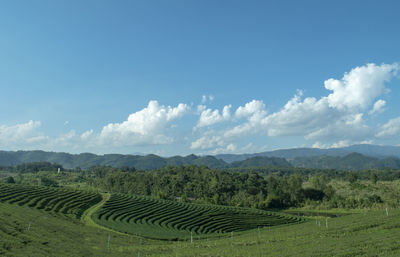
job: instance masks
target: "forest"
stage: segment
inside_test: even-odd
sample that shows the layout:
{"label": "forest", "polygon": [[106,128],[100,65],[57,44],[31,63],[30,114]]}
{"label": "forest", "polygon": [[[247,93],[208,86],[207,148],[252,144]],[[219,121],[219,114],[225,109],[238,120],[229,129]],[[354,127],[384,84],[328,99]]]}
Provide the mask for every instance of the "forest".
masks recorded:
{"label": "forest", "polygon": [[[94,166],[85,170],[77,169],[64,169],[61,165],[44,162],[20,164],[16,166],[2,167],[2,180],[9,183],[15,183],[51,186],[69,186],[99,190],[114,193],[122,193],[131,195],[150,196],[160,199],[165,199],[186,202],[256,208],[265,210],[274,209],[297,208],[308,206],[318,206],[322,208],[369,208],[383,204],[398,204],[394,197],[383,194],[382,186],[400,178],[400,171],[391,169],[379,170],[342,171],[287,167],[270,167],[211,169],[205,166],[186,165],[182,166],[169,166],[159,169],[147,171],[127,167],[118,168],[107,166]],[[343,192],[343,185],[347,189]],[[60,167],[61,172],[57,172]]]}

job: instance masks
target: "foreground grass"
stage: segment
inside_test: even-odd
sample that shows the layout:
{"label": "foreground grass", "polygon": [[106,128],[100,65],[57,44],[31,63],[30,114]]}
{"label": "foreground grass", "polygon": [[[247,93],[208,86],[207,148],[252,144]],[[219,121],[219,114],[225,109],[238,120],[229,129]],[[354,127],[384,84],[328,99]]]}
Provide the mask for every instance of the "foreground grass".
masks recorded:
{"label": "foreground grass", "polygon": [[[166,242],[146,239],[134,236],[111,232],[99,228],[83,225],[82,221],[63,219],[42,211],[22,206],[0,203],[0,255],[9,256],[139,256],[168,256],[400,256],[400,246],[398,242],[400,235],[400,210],[390,209],[387,217],[385,210],[367,212],[343,216],[338,218],[313,220],[300,224],[251,230],[240,234],[228,233],[226,238],[197,240],[195,237],[192,244],[189,238],[185,241],[175,242]],[[108,249],[108,238],[110,242]]]}

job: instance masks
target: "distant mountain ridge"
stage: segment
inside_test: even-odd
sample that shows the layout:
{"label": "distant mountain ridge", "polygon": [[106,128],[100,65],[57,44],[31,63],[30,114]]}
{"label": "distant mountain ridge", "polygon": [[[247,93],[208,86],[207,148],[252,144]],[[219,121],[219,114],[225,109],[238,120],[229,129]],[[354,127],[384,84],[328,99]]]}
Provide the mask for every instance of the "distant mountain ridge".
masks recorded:
{"label": "distant mountain ridge", "polygon": [[354,152],[362,154],[368,156],[379,158],[390,157],[395,157],[400,158],[400,146],[383,146],[367,144],[358,144],[340,148],[318,149],[320,148],[304,148],[282,149],[258,153],[250,154],[220,154],[215,156],[216,158],[221,159],[228,163],[231,163],[235,161],[241,161],[250,158],[258,156],[275,157],[284,158],[290,160],[299,157],[326,156],[344,156],[350,154]]}
{"label": "distant mountain ridge", "polygon": [[[139,155],[131,155],[113,154],[97,155],[90,153],[73,154],[58,152],[48,152],[37,150],[33,151],[0,151],[0,166],[13,166],[24,163],[39,162],[48,162],[60,164],[65,168],[69,169],[79,167],[83,169],[98,165],[105,166],[135,168],[141,170],[147,170],[158,169],[167,166],[177,166],[188,165],[207,166],[210,168],[229,168],[232,166],[224,161],[213,156],[197,156],[192,154],[187,156],[176,156],[165,158],[152,154],[143,156]],[[269,166],[290,166],[292,165],[283,158],[267,157],[257,157],[256,160],[249,159],[242,163],[238,162],[234,164],[234,167]]]}
{"label": "distant mountain ridge", "polygon": [[353,153],[343,156],[321,156],[301,157],[297,157],[289,162],[294,166],[298,167],[320,169],[351,170],[356,170],[379,169],[400,169],[400,159],[395,157],[391,157],[379,158],[368,156],[353,152]]}
{"label": "distant mountain ridge", "polygon": [[228,168],[263,167],[270,166],[291,167],[289,166],[308,168],[326,169],[349,170],[370,169],[385,168],[400,169],[400,147],[394,146],[381,146],[362,144],[339,148],[326,149],[306,148],[285,149],[252,154],[224,154],[213,156],[197,156],[193,154],[186,156],[161,157],[153,154],[145,155],[132,155],[112,154],[98,155],[90,153],[73,154],[58,152],[47,152],[38,150],[34,151],[0,151],[0,166],[13,166],[24,163],[37,162],[48,162],[60,164],[65,168],[69,169],[79,167],[83,169],[98,165],[103,165],[115,167],[128,167],[143,170],[159,169],[165,166],[174,166],[191,165],[206,166],[219,169]]}

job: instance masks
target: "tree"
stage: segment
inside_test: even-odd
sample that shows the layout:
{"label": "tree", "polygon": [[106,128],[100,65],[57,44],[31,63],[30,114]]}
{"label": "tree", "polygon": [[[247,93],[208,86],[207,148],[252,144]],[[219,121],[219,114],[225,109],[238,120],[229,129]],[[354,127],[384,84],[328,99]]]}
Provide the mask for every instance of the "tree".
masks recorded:
{"label": "tree", "polygon": [[15,182],[14,178],[11,176],[10,176],[6,178],[5,182],[7,183],[14,184]]}
{"label": "tree", "polygon": [[371,175],[370,179],[373,184],[376,184],[378,178],[376,173],[374,172],[375,173],[371,173]]}
{"label": "tree", "polygon": [[347,176],[347,180],[352,184],[356,182],[358,178],[357,179],[357,175],[353,172],[350,172]]}
{"label": "tree", "polygon": [[296,203],[301,201],[303,191],[302,190],[302,185],[303,181],[300,175],[296,174],[289,176],[287,190],[290,195],[291,201],[294,203]]}
{"label": "tree", "polygon": [[57,181],[54,180],[50,178],[46,177],[41,177],[40,180],[40,185],[45,186],[58,187],[58,185]]}
{"label": "tree", "polygon": [[324,190],[328,183],[329,183],[329,179],[327,175],[323,174],[321,175],[315,175],[310,178],[309,181],[314,189],[320,190]]}

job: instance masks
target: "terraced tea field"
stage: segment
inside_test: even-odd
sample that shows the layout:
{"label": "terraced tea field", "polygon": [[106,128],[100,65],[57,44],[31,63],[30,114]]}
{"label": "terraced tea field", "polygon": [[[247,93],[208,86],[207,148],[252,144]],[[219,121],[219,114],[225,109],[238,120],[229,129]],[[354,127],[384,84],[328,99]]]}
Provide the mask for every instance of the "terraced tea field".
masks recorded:
{"label": "terraced tea field", "polygon": [[112,229],[117,231],[144,236],[149,238],[175,240],[189,238],[193,236],[197,238],[202,237],[219,236],[225,233],[236,232],[265,227],[302,222],[301,218],[280,213],[250,209],[213,205],[189,204],[185,203],[163,200],[154,199],[146,197],[122,195],[123,194],[113,194],[109,200],[95,213],[92,215],[92,219],[98,224]]}
{"label": "terraced tea field", "polygon": [[80,218],[84,211],[91,206],[101,201],[102,198],[100,194],[74,190],[65,188],[55,188],[34,186],[13,184],[6,184],[0,183],[0,202],[35,208],[41,210],[57,215],[66,216],[76,218]]}
{"label": "terraced tea field", "polygon": [[[102,205],[99,195],[67,189],[0,184],[0,256],[11,256],[182,256],[320,256],[400,256],[400,249],[398,241],[400,234],[400,210],[390,208],[347,215],[336,218],[317,217],[308,221],[288,226],[278,226],[281,224],[297,222],[295,218],[281,214],[239,208],[188,204],[122,195],[114,195],[95,213],[96,208]],[[102,216],[94,221],[104,226],[131,234],[125,234],[90,226],[82,226],[81,222],[66,217],[79,217],[83,210],[87,210],[84,215],[89,218],[88,212],[95,212],[92,217]],[[148,239],[135,236],[135,233],[150,237],[170,239],[187,237],[187,241],[165,241]],[[258,229],[246,230],[260,226],[272,225]],[[198,237],[212,237],[198,241]],[[190,239],[190,232],[193,232],[193,243]],[[240,231],[231,234],[230,231]]]}

